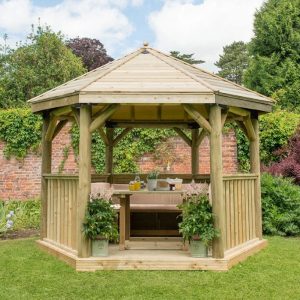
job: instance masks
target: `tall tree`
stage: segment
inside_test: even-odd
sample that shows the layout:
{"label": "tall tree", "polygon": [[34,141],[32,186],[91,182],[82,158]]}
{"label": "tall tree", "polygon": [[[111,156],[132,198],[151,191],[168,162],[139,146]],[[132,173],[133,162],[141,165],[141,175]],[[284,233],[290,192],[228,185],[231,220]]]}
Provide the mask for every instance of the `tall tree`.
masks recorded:
{"label": "tall tree", "polygon": [[178,51],[170,51],[171,56],[172,56],[183,61],[193,65],[196,64],[201,64],[205,62],[206,61],[200,60],[196,60],[198,59],[193,58],[194,54],[183,54]]}
{"label": "tall tree", "polygon": [[71,50],[66,47],[64,43],[62,34],[53,32],[49,27],[39,27],[35,30],[33,29],[32,33],[29,35],[25,44],[20,44],[18,48],[10,51],[1,58],[0,65],[0,108],[5,108],[13,106],[20,106],[25,104],[27,100],[44,92],[80,75],[85,71],[81,60],[73,54]]}
{"label": "tall tree", "polygon": [[219,56],[219,60],[214,64],[221,69],[217,74],[222,77],[241,85],[242,81],[243,75],[248,66],[249,60],[249,55],[248,51],[247,46],[243,41],[239,41],[223,47],[223,54]]}
{"label": "tall tree", "polygon": [[90,71],[103,65],[113,60],[113,58],[107,55],[106,49],[105,49],[103,44],[99,40],[95,39],[87,38],[75,38],[69,40],[66,44],[72,51],[75,55],[81,58],[85,67]]}
{"label": "tall tree", "polygon": [[259,92],[276,99],[278,104],[281,108],[300,111],[300,13],[300,0],[268,0],[255,15],[254,28],[255,35],[250,44],[249,50],[252,57],[249,64],[249,67],[245,74],[245,85]]}

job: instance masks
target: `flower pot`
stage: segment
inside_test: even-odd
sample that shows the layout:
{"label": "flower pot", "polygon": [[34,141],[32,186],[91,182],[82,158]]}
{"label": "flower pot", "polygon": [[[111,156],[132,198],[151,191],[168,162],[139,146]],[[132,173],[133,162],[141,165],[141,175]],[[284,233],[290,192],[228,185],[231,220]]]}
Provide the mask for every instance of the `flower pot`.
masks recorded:
{"label": "flower pot", "polygon": [[108,240],[106,239],[94,239],[96,240],[92,240],[92,256],[97,257],[109,256],[108,255]]}
{"label": "flower pot", "polygon": [[157,179],[148,179],[147,182],[147,186],[149,191],[153,191],[156,190],[157,184]]}
{"label": "flower pot", "polygon": [[191,240],[190,245],[190,253],[192,257],[207,257],[208,255],[208,249],[206,245],[200,240]]}

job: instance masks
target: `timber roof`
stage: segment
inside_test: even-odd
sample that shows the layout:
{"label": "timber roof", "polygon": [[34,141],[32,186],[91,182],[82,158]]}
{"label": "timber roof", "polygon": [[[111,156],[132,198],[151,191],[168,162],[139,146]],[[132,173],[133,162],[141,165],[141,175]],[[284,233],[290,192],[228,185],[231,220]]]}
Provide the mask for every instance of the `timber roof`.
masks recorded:
{"label": "timber roof", "polygon": [[233,83],[204,70],[186,63],[171,56],[167,55],[147,46],[144,46],[134,52],[65,83],[34,98],[28,101],[31,104],[33,111],[37,111],[79,103],[93,103],[106,104],[115,103],[138,104],[142,103],[153,104],[161,103],[170,104],[190,103],[195,104],[215,103],[263,111],[271,111],[273,100],[239,85]]}

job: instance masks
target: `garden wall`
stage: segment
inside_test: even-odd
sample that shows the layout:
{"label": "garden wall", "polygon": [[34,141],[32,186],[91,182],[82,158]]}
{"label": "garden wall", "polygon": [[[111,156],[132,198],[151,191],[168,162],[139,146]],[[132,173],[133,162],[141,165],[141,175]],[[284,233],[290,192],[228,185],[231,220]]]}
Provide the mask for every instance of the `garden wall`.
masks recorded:
{"label": "garden wall", "polygon": [[[30,153],[22,160],[17,160],[16,158],[6,159],[3,153],[4,143],[0,141],[0,164],[1,168],[0,177],[0,199],[9,200],[7,199],[23,200],[40,196],[40,177],[41,157],[39,153]],[[168,142],[172,147],[168,156],[173,158],[169,160],[169,168],[167,167],[168,163],[163,159],[152,153],[147,153],[137,160],[137,164],[143,174],[158,167],[163,171],[167,171],[171,173],[191,173],[191,167],[190,148],[178,137],[172,137]],[[75,155],[71,145],[71,138],[69,133],[70,127],[66,126],[53,141],[52,152],[53,163],[52,164],[52,172],[58,173],[60,169],[65,173],[73,174],[77,172],[77,164]],[[223,165],[224,173],[233,173],[237,171],[237,158],[236,141],[234,131],[229,131],[223,138]],[[201,145],[199,150],[200,154],[200,158],[199,167],[200,173],[209,173],[209,143],[207,137]]]}

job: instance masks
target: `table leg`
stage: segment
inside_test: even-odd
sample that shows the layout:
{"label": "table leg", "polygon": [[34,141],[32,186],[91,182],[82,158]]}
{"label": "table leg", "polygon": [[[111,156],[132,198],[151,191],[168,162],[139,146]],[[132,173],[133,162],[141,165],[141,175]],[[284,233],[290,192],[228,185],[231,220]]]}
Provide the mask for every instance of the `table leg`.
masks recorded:
{"label": "table leg", "polygon": [[126,215],[125,220],[126,218],[125,227],[126,225],[125,230],[125,240],[129,240],[130,238],[130,195],[126,195],[125,212],[125,217]]}
{"label": "table leg", "polygon": [[120,202],[119,221],[119,249],[121,250],[125,250],[125,240],[126,232],[125,234],[126,228],[126,202],[127,202],[125,197],[120,197]]}

